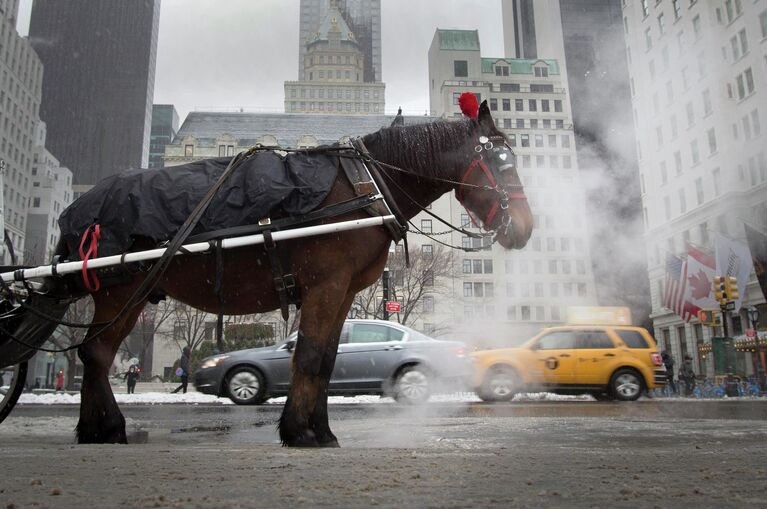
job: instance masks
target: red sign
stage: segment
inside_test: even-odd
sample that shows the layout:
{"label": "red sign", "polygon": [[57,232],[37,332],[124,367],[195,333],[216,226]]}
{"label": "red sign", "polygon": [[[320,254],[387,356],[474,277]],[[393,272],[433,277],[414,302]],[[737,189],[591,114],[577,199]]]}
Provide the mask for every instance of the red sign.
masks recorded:
{"label": "red sign", "polygon": [[746,337],[750,338],[754,338],[756,337],[756,333],[755,329],[749,328],[751,329],[747,329],[745,333]]}
{"label": "red sign", "polygon": [[387,312],[393,313],[397,313],[401,312],[401,305],[399,302],[393,301],[387,301],[385,304],[385,308]]}

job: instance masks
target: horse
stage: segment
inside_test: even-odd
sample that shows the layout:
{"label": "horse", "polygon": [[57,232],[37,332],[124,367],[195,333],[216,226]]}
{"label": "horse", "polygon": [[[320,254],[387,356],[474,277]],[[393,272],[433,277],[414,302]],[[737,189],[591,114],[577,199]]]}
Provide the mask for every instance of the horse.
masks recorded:
{"label": "horse", "polygon": [[[390,187],[392,201],[403,217],[409,220],[442,195],[454,189],[463,204],[505,249],[522,249],[531,235],[533,220],[516,169],[506,157],[514,158],[505,135],[497,128],[485,101],[473,117],[415,125],[386,127],[361,138],[371,157],[380,163]],[[355,294],[374,283],[382,274],[393,237],[383,225],[363,229],[285,241],[286,263],[295,275],[302,302],[298,335],[292,359],[290,391],[277,426],[283,446],[338,447],[338,441],[328,423],[327,391],[336,356],[340,333]],[[126,311],[125,306],[147,275],[137,271],[124,282],[90,291],[94,306],[93,322],[77,352],[84,366],[76,437],[79,443],[127,443],[125,420],[115,400],[107,376],[120,345],[134,325],[148,299],[167,296],[207,312],[231,315],[262,313],[278,309],[281,305],[266,249],[259,245],[227,250],[221,284],[225,294],[222,300],[210,283],[216,279],[216,258],[211,254],[173,257],[150,297]],[[355,198],[355,189],[340,171],[322,206]],[[488,140],[503,148],[500,158],[482,157],[483,147],[492,146]],[[358,209],[331,221],[366,218],[366,212]],[[155,248],[136,242],[131,250]],[[72,253],[58,252],[63,260]]]}

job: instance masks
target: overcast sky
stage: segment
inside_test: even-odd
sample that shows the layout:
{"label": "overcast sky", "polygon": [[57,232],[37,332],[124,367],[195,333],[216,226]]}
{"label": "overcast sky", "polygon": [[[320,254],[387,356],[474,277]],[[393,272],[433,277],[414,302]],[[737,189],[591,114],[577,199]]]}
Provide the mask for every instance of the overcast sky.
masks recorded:
{"label": "overcast sky", "polygon": [[[175,105],[182,121],[189,111],[199,110],[244,108],[249,111],[282,112],[284,96],[283,81],[297,79],[299,0],[162,0],[154,97],[155,103],[170,103]],[[436,28],[479,29],[483,56],[503,56],[503,43],[500,0],[382,0],[383,79],[386,84],[386,111],[392,113],[400,106],[409,114],[423,114],[429,107],[427,53]],[[22,0],[20,15],[20,32],[26,34],[31,0]]]}

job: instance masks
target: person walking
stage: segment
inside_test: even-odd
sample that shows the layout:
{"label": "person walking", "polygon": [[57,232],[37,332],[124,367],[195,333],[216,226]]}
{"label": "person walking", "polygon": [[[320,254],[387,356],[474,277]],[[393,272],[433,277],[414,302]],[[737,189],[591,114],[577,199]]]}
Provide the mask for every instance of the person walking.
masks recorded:
{"label": "person walking", "polygon": [[64,383],[64,374],[62,369],[61,368],[58,372],[57,376],[56,391],[63,391]]}
{"label": "person walking", "polygon": [[187,346],[182,349],[182,355],[179,362],[179,366],[177,373],[181,380],[181,385],[171,392],[173,393],[178,393],[180,391],[187,392],[187,388],[190,371],[190,363],[191,349]]}
{"label": "person walking", "polygon": [[679,379],[684,385],[684,396],[691,396],[695,386],[695,374],[692,365],[692,359],[689,355],[685,355],[682,366],[679,371]]}
{"label": "person walking", "polygon": [[668,351],[664,350],[661,355],[663,363],[666,369],[666,381],[671,391],[672,395],[677,393],[677,387],[674,380],[674,360]]}
{"label": "person walking", "polygon": [[139,371],[135,365],[131,365],[125,375],[123,380],[127,380],[127,394],[135,394],[135,389],[139,376]]}

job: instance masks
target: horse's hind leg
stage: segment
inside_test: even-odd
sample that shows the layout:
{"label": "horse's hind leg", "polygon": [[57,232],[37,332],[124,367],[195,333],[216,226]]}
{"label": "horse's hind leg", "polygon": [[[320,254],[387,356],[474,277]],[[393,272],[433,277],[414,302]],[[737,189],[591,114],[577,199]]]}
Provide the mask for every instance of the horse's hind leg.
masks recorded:
{"label": "horse's hind leg", "polygon": [[[98,334],[102,327],[93,326],[89,329],[85,340],[78,350],[78,355],[83,363],[84,369],[81,396],[80,418],[76,430],[78,443],[127,443],[125,428],[125,420],[115,400],[108,378],[108,373],[121,342],[131,330],[143,308],[143,303],[121,317],[110,327],[102,333]],[[108,322],[119,312],[129,296],[130,292],[110,290],[108,295],[105,290],[93,296],[95,308],[93,322]]]}
{"label": "horse's hind leg", "polygon": [[308,447],[325,446],[337,446],[337,440],[330,430],[327,420],[327,391],[335,360],[340,332],[351,300],[347,298],[348,280],[344,281],[337,274],[333,280],[314,286],[304,293],[298,337],[292,363],[290,390],[279,424],[279,433],[283,445]]}

